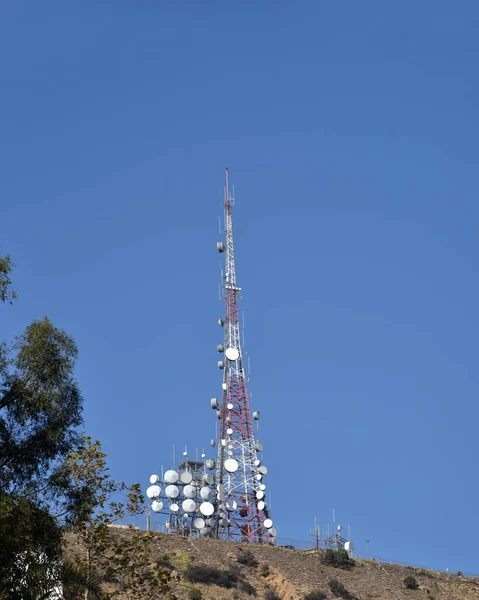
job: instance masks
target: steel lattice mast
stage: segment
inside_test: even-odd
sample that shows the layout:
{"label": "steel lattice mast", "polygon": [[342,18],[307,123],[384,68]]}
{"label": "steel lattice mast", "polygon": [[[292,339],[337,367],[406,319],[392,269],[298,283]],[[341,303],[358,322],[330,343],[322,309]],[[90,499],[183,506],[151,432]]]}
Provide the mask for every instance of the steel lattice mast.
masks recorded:
{"label": "steel lattice mast", "polygon": [[225,318],[219,321],[224,328],[224,345],[219,345],[217,349],[225,354],[224,361],[218,361],[218,367],[223,370],[222,398],[220,404],[213,398],[211,407],[216,408],[220,424],[217,442],[218,448],[216,477],[218,488],[217,536],[228,539],[248,541],[254,543],[274,543],[275,533],[265,500],[265,486],[262,480],[268,469],[261,463],[262,444],[254,438],[253,419],[259,419],[259,412],[254,412],[251,416],[240,338],[240,330],[238,304],[238,296],[241,289],[237,286],[233,235],[232,210],[234,199],[230,196],[228,186],[228,169],[226,169],[225,206],[225,243],[221,242],[217,244],[218,251],[225,253],[224,294],[226,309]]}

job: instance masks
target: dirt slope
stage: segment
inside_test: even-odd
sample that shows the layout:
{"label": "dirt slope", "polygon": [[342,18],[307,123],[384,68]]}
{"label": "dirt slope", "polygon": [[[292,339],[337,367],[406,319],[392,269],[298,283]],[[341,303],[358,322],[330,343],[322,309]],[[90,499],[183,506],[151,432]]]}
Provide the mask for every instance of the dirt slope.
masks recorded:
{"label": "dirt slope", "polygon": [[[342,583],[351,594],[362,600],[479,600],[479,581],[428,571],[416,571],[415,575],[420,587],[415,590],[407,590],[403,583],[404,577],[410,573],[406,567],[395,565],[385,567],[371,561],[355,561],[355,566],[348,571],[321,564],[317,554],[281,548],[254,546],[216,540],[182,538],[165,534],[156,534],[155,551],[159,556],[166,554],[171,557],[175,569],[180,575],[186,565],[202,563],[222,568],[235,567],[240,569],[242,576],[255,588],[258,598],[262,600],[267,589],[273,590],[284,600],[301,600],[306,593],[315,590],[321,590],[330,598],[334,598],[329,588],[329,580],[336,579]],[[200,589],[205,600],[238,599],[252,598],[247,593],[237,590],[225,589],[210,585],[194,584]],[[240,565],[237,560],[240,549],[246,547],[252,551],[260,564],[257,568]],[[187,599],[191,585],[182,578],[176,586],[175,593],[181,599]],[[267,576],[262,575],[265,563],[270,570]]]}

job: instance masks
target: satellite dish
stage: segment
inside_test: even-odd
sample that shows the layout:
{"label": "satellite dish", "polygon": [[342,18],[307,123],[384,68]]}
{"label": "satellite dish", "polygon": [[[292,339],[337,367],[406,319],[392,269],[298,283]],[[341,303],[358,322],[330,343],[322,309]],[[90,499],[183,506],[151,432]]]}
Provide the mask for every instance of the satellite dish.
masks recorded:
{"label": "satellite dish", "polygon": [[190,499],[194,498],[196,494],[196,490],[194,486],[190,485],[186,485],[183,489],[183,493],[186,498],[190,498]]}
{"label": "satellite dish", "polygon": [[208,500],[210,496],[211,492],[210,488],[206,487],[202,487],[200,491],[200,495],[203,500]]}
{"label": "satellite dish", "polygon": [[257,503],[257,506],[258,510],[264,510],[266,506],[265,502],[261,500]]}
{"label": "satellite dish", "polygon": [[216,465],[216,463],[214,459],[209,459],[207,460],[206,461],[206,467],[210,470],[211,470],[215,469]]}
{"label": "satellite dish", "polygon": [[226,349],[225,354],[229,361],[235,361],[238,359],[239,355],[239,351],[235,348],[234,348],[231,347]]}
{"label": "satellite dish", "polygon": [[195,518],[193,522],[195,528],[202,530],[205,526],[205,521],[203,518],[199,517],[197,518]]}
{"label": "satellite dish", "polygon": [[216,443],[216,441],[217,440],[213,439],[210,441],[210,445],[213,447],[215,447]]}
{"label": "satellite dish", "polygon": [[221,316],[218,320],[218,324],[221,326],[224,326],[225,322],[223,318]]}
{"label": "satellite dish", "polygon": [[196,509],[196,504],[194,500],[187,498],[189,499],[185,499],[182,503],[182,506],[184,511],[190,513],[194,512]]}
{"label": "satellite dish", "polygon": [[260,466],[261,462],[259,459],[255,459],[254,464],[256,466]]}
{"label": "satellite dish", "polygon": [[265,528],[270,529],[273,525],[273,521],[271,519],[267,518],[264,522],[263,524]]}
{"label": "satellite dish", "polygon": [[181,475],[181,481],[186,484],[190,484],[193,478],[193,477],[191,473],[187,471],[184,471]]}
{"label": "satellite dish", "polygon": [[204,502],[200,505],[199,509],[201,513],[202,514],[207,517],[211,516],[214,512],[214,505],[209,502]]}
{"label": "satellite dish", "polygon": [[219,523],[221,527],[226,527],[230,524],[229,523],[228,519],[223,518],[219,520]]}
{"label": "satellite dish", "polygon": [[271,537],[276,538],[277,534],[277,530],[273,527],[272,526],[269,530],[269,532],[271,536]]}
{"label": "satellite dish", "polygon": [[263,446],[261,442],[259,441],[257,441],[255,445],[255,448],[257,452],[262,452],[263,450]]}
{"label": "satellite dish", "polygon": [[227,390],[227,385],[224,381],[222,384],[222,390],[225,391]]}
{"label": "satellite dish", "polygon": [[220,353],[224,352],[224,345],[222,344],[218,344],[217,347],[217,351]]}
{"label": "satellite dish", "polygon": [[266,466],[260,466],[258,470],[262,475],[266,475],[268,471]]}
{"label": "satellite dish", "polygon": [[218,498],[221,502],[225,500],[224,484],[218,484],[217,487],[217,496]]}
{"label": "satellite dish", "polygon": [[205,536],[209,534],[211,530],[211,527],[205,527],[200,530],[200,535]]}
{"label": "satellite dish", "polygon": [[263,491],[266,489],[266,485],[264,484],[260,484],[259,489]]}
{"label": "satellite dish", "polygon": [[227,430],[227,434],[230,435],[232,435],[233,431],[233,429],[229,428]]}
{"label": "satellite dish", "polygon": [[151,507],[154,512],[160,512],[163,508],[163,502],[154,500],[151,504]]}
{"label": "satellite dish", "polygon": [[262,500],[265,496],[264,492],[261,490],[260,490],[256,492],[256,497],[258,500]]}
{"label": "satellite dish", "polygon": [[232,403],[228,403],[227,406],[228,409],[231,410],[233,409],[234,405]]}
{"label": "satellite dish", "polygon": [[179,488],[175,485],[170,485],[165,488],[165,492],[168,497],[173,499],[178,497],[179,493]]}
{"label": "satellite dish", "polygon": [[173,484],[177,482],[179,477],[177,472],[174,470],[169,470],[165,472],[164,478],[165,482],[170,483],[168,484]]}
{"label": "satellite dish", "polygon": [[159,479],[158,475],[154,474],[153,473],[150,477],[150,482],[151,484],[155,484],[157,483]]}
{"label": "satellite dish", "polygon": [[351,541],[346,541],[344,545],[344,549],[348,552],[353,552],[353,545]]}
{"label": "satellite dish", "polygon": [[261,481],[263,476],[263,475],[259,473],[256,475],[256,479],[259,481]]}
{"label": "satellite dish", "polygon": [[224,369],[224,363],[223,361],[219,361],[217,362],[218,368],[219,369],[221,370]]}
{"label": "satellite dish", "polygon": [[236,510],[237,506],[237,502],[231,499],[226,501],[226,505],[225,506],[227,511],[232,511]]}
{"label": "satellite dish", "polygon": [[210,404],[212,409],[218,409],[218,405],[219,406],[217,398],[211,398],[210,400]]}
{"label": "satellite dish", "polygon": [[178,504],[174,503],[173,502],[170,506],[170,510],[173,512],[177,512],[179,511],[179,507]]}
{"label": "satellite dish", "polygon": [[170,522],[168,519],[165,523],[166,528],[169,529],[170,527]]}
{"label": "satellite dish", "polygon": [[260,412],[258,411],[254,411],[252,414],[254,420],[259,420],[260,418]]}
{"label": "satellite dish", "polygon": [[224,251],[224,243],[222,242],[217,242],[217,249],[218,253],[223,253]]}
{"label": "satellite dish", "polygon": [[232,458],[230,458],[225,461],[224,466],[227,471],[231,473],[233,473],[237,471],[239,466],[237,461]]}
{"label": "satellite dish", "polygon": [[148,487],[146,491],[147,497],[151,499],[156,498],[161,495],[161,488],[157,485],[153,485],[149,487]]}
{"label": "satellite dish", "polygon": [[215,477],[214,474],[210,473],[203,475],[203,480],[205,484],[209,485],[213,485]]}

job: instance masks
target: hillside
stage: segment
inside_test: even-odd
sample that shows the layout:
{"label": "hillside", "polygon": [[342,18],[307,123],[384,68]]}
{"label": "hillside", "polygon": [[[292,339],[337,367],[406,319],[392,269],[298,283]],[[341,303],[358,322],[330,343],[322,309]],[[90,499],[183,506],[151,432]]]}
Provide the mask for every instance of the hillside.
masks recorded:
{"label": "hillside", "polygon": [[[361,600],[479,600],[479,580],[427,570],[415,570],[399,565],[381,565],[373,561],[355,560],[352,568],[344,569],[322,564],[317,553],[308,553],[303,551],[264,546],[255,546],[215,540],[178,537],[166,534],[155,534],[152,549],[152,563],[168,566],[172,574],[180,577],[173,584],[174,593],[181,600],[189,600],[192,587],[200,591],[204,600],[241,600],[253,597],[263,600],[269,590],[271,600],[302,600],[306,594],[314,590],[322,591],[328,599],[336,598],[330,590],[330,579],[337,579],[349,593],[338,597]],[[190,565],[206,565],[222,569],[237,571],[238,579],[229,590],[212,584],[191,583],[184,575]],[[257,567],[238,563],[238,557],[245,550],[251,551],[257,561]],[[402,580],[410,574],[415,576],[419,585],[418,589],[407,589]],[[113,536],[128,536],[128,532],[114,531]]]}

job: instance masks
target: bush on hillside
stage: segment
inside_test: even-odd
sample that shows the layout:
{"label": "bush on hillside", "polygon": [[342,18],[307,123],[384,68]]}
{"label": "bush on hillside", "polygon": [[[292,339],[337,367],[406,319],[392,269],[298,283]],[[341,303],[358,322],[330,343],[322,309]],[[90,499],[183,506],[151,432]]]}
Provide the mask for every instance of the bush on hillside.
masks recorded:
{"label": "bush on hillside", "polygon": [[259,564],[259,563],[252,551],[248,549],[244,550],[241,550],[237,558],[237,562],[244,565],[256,568]]}
{"label": "bush on hillside", "polygon": [[189,592],[189,599],[192,600],[202,600],[202,593],[200,589],[198,588],[191,588]]}
{"label": "bush on hillside", "polygon": [[342,598],[345,600],[353,600],[353,597],[345,587],[344,585],[335,579],[331,579],[329,582],[329,587],[332,593],[336,597]]}
{"label": "bush on hillside", "polygon": [[264,600],[282,600],[281,598],[275,591],[271,590],[267,590],[264,595]]}
{"label": "bush on hillside", "polygon": [[418,587],[418,583],[414,576],[408,575],[408,576],[404,578],[403,582],[406,588],[409,589],[417,589]]}
{"label": "bush on hillside", "polygon": [[239,584],[239,589],[247,594],[251,596],[256,596],[257,594],[256,590],[253,585],[252,585],[248,582],[246,580],[242,580]]}
{"label": "bush on hillside", "polygon": [[310,592],[304,596],[304,600],[327,600],[327,596],[324,592],[317,590],[315,590]]}
{"label": "bush on hillside", "polygon": [[348,569],[352,568],[355,564],[346,551],[342,549],[332,550],[333,549],[328,549],[321,552],[319,556],[321,563],[327,565],[332,566],[338,568]]}
{"label": "bush on hillside", "polygon": [[164,567],[171,570],[173,569],[173,565],[172,565],[170,557],[167,553],[163,555],[157,556],[155,559],[156,564],[159,566]]}
{"label": "bush on hillside", "polygon": [[260,568],[260,573],[263,577],[267,577],[270,573],[270,569],[268,564],[264,563],[263,563]]}
{"label": "bush on hillside", "polygon": [[216,585],[227,589],[235,587],[239,579],[238,573],[232,570],[222,570],[215,567],[203,564],[197,564],[195,565],[190,565],[186,570],[184,575],[186,579],[193,583],[202,583],[212,585]]}

